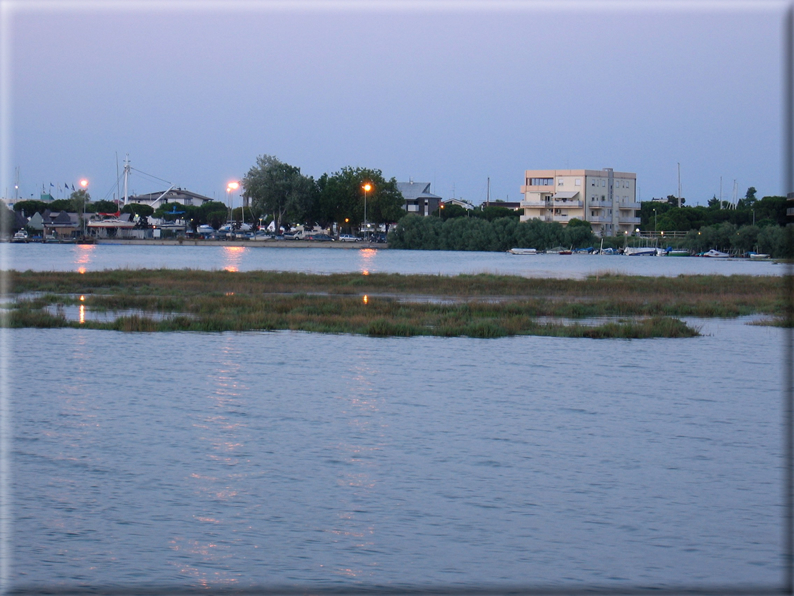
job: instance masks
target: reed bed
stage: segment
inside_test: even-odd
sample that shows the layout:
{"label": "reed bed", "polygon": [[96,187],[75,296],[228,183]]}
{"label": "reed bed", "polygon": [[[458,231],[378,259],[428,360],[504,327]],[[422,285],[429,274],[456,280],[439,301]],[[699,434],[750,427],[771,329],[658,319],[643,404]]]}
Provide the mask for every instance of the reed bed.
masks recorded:
{"label": "reed bed", "polygon": [[[229,331],[290,329],[326,333],[355,333],[379,337],[428,335],[491,338],[525,334],[570,337],[612,338],[691,337],[699,333],[675,317],[731,317],[759,313],[779,317],[784,311],[784,280],[779,277],[730,276],[681,276],[674,278],[633,277],[603,274],[583,280],[539,279],[492,275],[439,276],[388,274],[350,274],[314,275],[301,273],[164,270],[115,270],[84,273],[62,272],[10,272],[9,289],[14,294],[35,293],[35,299],[19,300],[4,320],[4,326],[48,327],[77,326],[133,332],[176,331]],[[98,311],[136,310],[139,314],[121,316],[110,322],[86,321],[82,324],[45,312],[44,307],[60,304],[71,305],[79,303]],[[597,325],[580,324],[575,321],[597,317],[617,318]],[[538,317],[571,319],[569,323],[540,323]],[[414,301],[418,295],[431,300]]]}

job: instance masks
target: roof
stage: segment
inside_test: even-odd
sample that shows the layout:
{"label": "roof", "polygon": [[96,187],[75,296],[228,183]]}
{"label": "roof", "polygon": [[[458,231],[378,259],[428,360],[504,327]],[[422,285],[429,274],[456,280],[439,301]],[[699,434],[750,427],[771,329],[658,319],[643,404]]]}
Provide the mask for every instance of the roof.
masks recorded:
{"label": "roof", "polygon": [[[176,200],[189,198],[190,199],[204,201],[202,202],[212,201],[213,199],[181,188],[177,188],[169,191],[163,196],[163,200]],[[128,201],[143,203],[152,202],[159,198],[163,194],[164,190],[156,192],[132,196],[128,197]]]}
{"label": "roof", "polygon": [[430,183],[408,181],[410,182],[397,182],[397,188],[403,196],[405,200],[432,199],[441,200],[441,197],[433,194],[429,192]]}

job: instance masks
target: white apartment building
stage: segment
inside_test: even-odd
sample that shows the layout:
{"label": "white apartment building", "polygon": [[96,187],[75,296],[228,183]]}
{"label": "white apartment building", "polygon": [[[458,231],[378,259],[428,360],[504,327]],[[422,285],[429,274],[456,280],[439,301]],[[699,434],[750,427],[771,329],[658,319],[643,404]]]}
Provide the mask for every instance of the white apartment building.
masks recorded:
{"label": "white apartment building", "polygon": [[640,222],[639,211],[641,206],[636,199],[636,173],[614,172],[610,167],[601,170],[525,170],[525,184],[521,186],[523,214],[520,221],[539,219],[549,222],[558,222],[565,225],[574,218],[589,222],[594,233],[599,236],[609,236],[633,233]]}

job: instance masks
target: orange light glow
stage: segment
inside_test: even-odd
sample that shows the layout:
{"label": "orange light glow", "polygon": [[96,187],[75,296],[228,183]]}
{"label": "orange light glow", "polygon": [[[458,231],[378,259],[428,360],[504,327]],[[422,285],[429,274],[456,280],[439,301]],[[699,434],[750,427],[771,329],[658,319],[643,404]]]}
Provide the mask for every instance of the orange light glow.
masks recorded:
{"label": "orange light glow", "polygon": [[84,325],[85,321],[85,305],[81,304],[79,308],[79,323]]}
{"label": "orange light glow", "polygon": [[87,273],[86,272],[86,268],[84,267],[79,267],[78,269],[78,273],[83,274]]}
{"label": "orange light glow", "polygon": [[227,186],[227,190],[229,190],[233,191],[238,189],[239,187],[239,183],[235,181],[231,181],[233,182],[229,182]]}
{"label": "orange light glow", "polygon": [[80,182],[80,186],[85,189],[88,185],[88,180],[86,179],[81,179]]}
{"label": "orange light glow", "polygon": [[362,187],[364,191],[369,191],[372,189],[372,185],[369,183],[365,183]]}
{"label": "orange light glow", "polygon": [[363,269],[362,274],[366,276],[369,275],[369,271],[368,270],[364,270]]}
{"label": "orange light glow", "polygon": [[228,272],[237,272],[240,270],[236,267],[232,266],[229,266],[224,268],[224,270]]}
{"label": "orange light glow", "polygon": [[365,305],[368,304],[368,297],[369,296],[365,295],[363,297],[363,302]]}
{"label": "orange light glow", "polygon": [[226,292],[225,295],[228,296],[233,296],[234,294],[234,292]]}
{"label": "orange light glow", "polygon": [[80,298],[79,298],[81,302],[84,301],[85,301],[85,296],[83,295],[81,295]]}

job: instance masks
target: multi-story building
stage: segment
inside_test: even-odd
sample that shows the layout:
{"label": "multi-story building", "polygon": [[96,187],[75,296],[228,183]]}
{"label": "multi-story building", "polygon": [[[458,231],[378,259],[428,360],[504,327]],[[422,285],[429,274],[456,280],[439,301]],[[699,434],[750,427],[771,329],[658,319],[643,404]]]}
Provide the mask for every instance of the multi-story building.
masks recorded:
{"label": "multi-story building", "polygon": [[414,182],[411,178],[408,182],[398,182],[397,187],[403,196],[405,201],[403,208],[409,213],[417,214],[423,216],[428,216],[437,211],[442,200],[441,197],[430,193],[430,183],[422,182]]}
{"label": "multi-story building", "polygon": [[526,170],[525,175],[525,184],[520,187],[524,198],[521,203],[524,213],[521,217],[521,221],[536,219],[549,222],[558,222],[565,225],[573,218],[589,222],[595,235],[608,236],[633,233],[640,221],[639,212],[641,206],[636,199],[636,173],[614,172],[610,167],[599,170]]}

